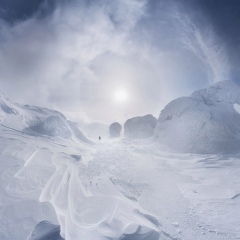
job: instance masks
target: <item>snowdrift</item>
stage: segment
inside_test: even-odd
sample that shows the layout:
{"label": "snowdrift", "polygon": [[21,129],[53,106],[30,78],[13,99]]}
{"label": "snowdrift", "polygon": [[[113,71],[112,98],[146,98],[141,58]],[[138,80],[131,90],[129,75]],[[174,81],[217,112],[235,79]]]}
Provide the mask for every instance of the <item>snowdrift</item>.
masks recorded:
{"label": "snowdrift", "polygon": [[69,138],[71,137],[71,133],[66,124],[60,117],[56,116],[49,116],[43,121],[38,124],[35,125],[28,128],[30,131],[31,129],[33,133],[34,132],[40,135],[55,136],[59,136],[65,138]]}
{"label": "snowdrift", "polygon": [[160,114],[155,132],[155,138],[162,144],[180,152],[203,153],[226,153],[240,150],[240,115],[235,109],[233,104],[240,104],[240,88],[233,81],[221,81],[207,88],[197,91],[188,97],[182,97],[170,102]]}
{"label": "snowdrift", "polygon": [[29,135],[35,136],[58,137],[67,139],[74,138],[86,143],[92,143],[79,128],[77,124],[67,120],[65,116],[61,113],[57,111],[45,108],[35,106],[16,104],[11,102],[11,101],[4,93],[0,91],[0,123],[7,127],[17,130]]}
{"label": "snowdrift", "polygon": [[127,120],[124,125],[124,133],[125,137],[132,138],[149,138],[153,136],[155,127],[156,127],[157,123],[157,119],[150,114],[146,115],[132,118]]}
{"label": "snowdrift", "polygon": [[[122,192],[117,189],[115,183],[105,175],[99,175],[91,176],[90,181],[86,178],[89,173],[84,171],[84,166],[81,161],[72,160],[67,162],[62,162],[51,177],[41,193],[40,202],[49,202],[54,206],[61,228],[61,236],[67,239],[93,239],[106,240],[132,239],[159,240],[159,223],[155,218],[144,213],[136,202],[124,196]],[[128,237],[132,235],[133,239]],[[147,235],[151,238],[146,238]]]}

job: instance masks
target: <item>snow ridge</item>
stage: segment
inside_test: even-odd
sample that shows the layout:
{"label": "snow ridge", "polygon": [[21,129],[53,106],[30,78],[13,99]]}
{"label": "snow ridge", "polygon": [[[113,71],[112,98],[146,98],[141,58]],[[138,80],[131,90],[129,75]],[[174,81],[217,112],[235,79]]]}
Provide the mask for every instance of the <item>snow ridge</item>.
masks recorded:
{"label": "snow ridge", "polygon": [[169,103],[160,114],[155,132],[155,138],[162,144],[176,151],[182,152],[203,153],[223,153],[239,151],[240,141],[240,115],[236,111],[233,105],[234,103],[240,104],[240,87],[231,81],[221,81],[207,88],[195,92],[188,97],[181,97]]}
{"label": "snow ridge", "polygon": [[10,99],[0,90],[0,121],[7,127],[13,128],[26,134],[34,136],[38,136],[59,137],[69,139],[74,137],[80,141],[88,143],[92,143],[79,128],[77,124],[74,124],[67,120],[65,116],[61,113],[57,111],[35,106],[27,105],[16,104],[12,103]]}

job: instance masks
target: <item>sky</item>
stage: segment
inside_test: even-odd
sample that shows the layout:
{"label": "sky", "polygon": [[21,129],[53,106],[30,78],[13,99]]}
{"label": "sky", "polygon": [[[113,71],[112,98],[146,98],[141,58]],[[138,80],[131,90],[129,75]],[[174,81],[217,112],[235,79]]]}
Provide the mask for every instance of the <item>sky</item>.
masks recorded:
{"label": "sky", "polygon": [[240,2],[236,0],[84,0],[0,0],[0,87],[14,102],[51,108],[61,111],[69,118],[78,122],[89,122],[96,121],[108,123],[115,121],[124,122],[127,118],[152,113],[156,118],[168,102],[178,97],[188,95],[215,82],[223,80],[232,80],[240,83],[240,32],[239,28],[240,20]]}

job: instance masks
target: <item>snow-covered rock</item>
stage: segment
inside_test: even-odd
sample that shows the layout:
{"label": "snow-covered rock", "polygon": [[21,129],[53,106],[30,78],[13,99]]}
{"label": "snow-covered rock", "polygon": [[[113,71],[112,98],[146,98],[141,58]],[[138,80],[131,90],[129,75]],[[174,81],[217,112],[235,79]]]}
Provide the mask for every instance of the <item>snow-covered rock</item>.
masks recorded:
{"label": "snow-covered rock", "polygon": [[153,136],[155,127],[156,127],[157,123],[157,119],[153,116],[150,114],[148,114],[148,115],[136,117],[129,119],[125,122],[124,127],[124,133],[125,137],[132,138],[149,138]]}
{"label": "snow-covered rock", "polygon": [[121,132],[122,128],[122,126],[117,122],[115,122],[111,124],[109,128],[110,137],[120,137]]}
{"label": "snow-covered rock", "polygon": [[160,143],[181,152],[206,153],[213,153],[239,151],[240,147],[240,116],[234,108],[233,104],[240,104],[240,87],[231,81],[221,81],[207,88],[195,92],[188,97],[182,97],[170,102],[160,114],[155,132],[155,136]]}

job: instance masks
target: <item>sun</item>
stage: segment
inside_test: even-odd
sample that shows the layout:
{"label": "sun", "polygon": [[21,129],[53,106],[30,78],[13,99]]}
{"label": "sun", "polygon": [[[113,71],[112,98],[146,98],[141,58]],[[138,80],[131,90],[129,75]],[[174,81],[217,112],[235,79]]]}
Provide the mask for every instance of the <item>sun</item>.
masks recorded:
{"label": "sun", "polygon": [[128,95],[126,91],[123,89],[119,89],[115,91],[113,96],[114,96],[115,101],[118,102],[124,102],[128,99]]}

